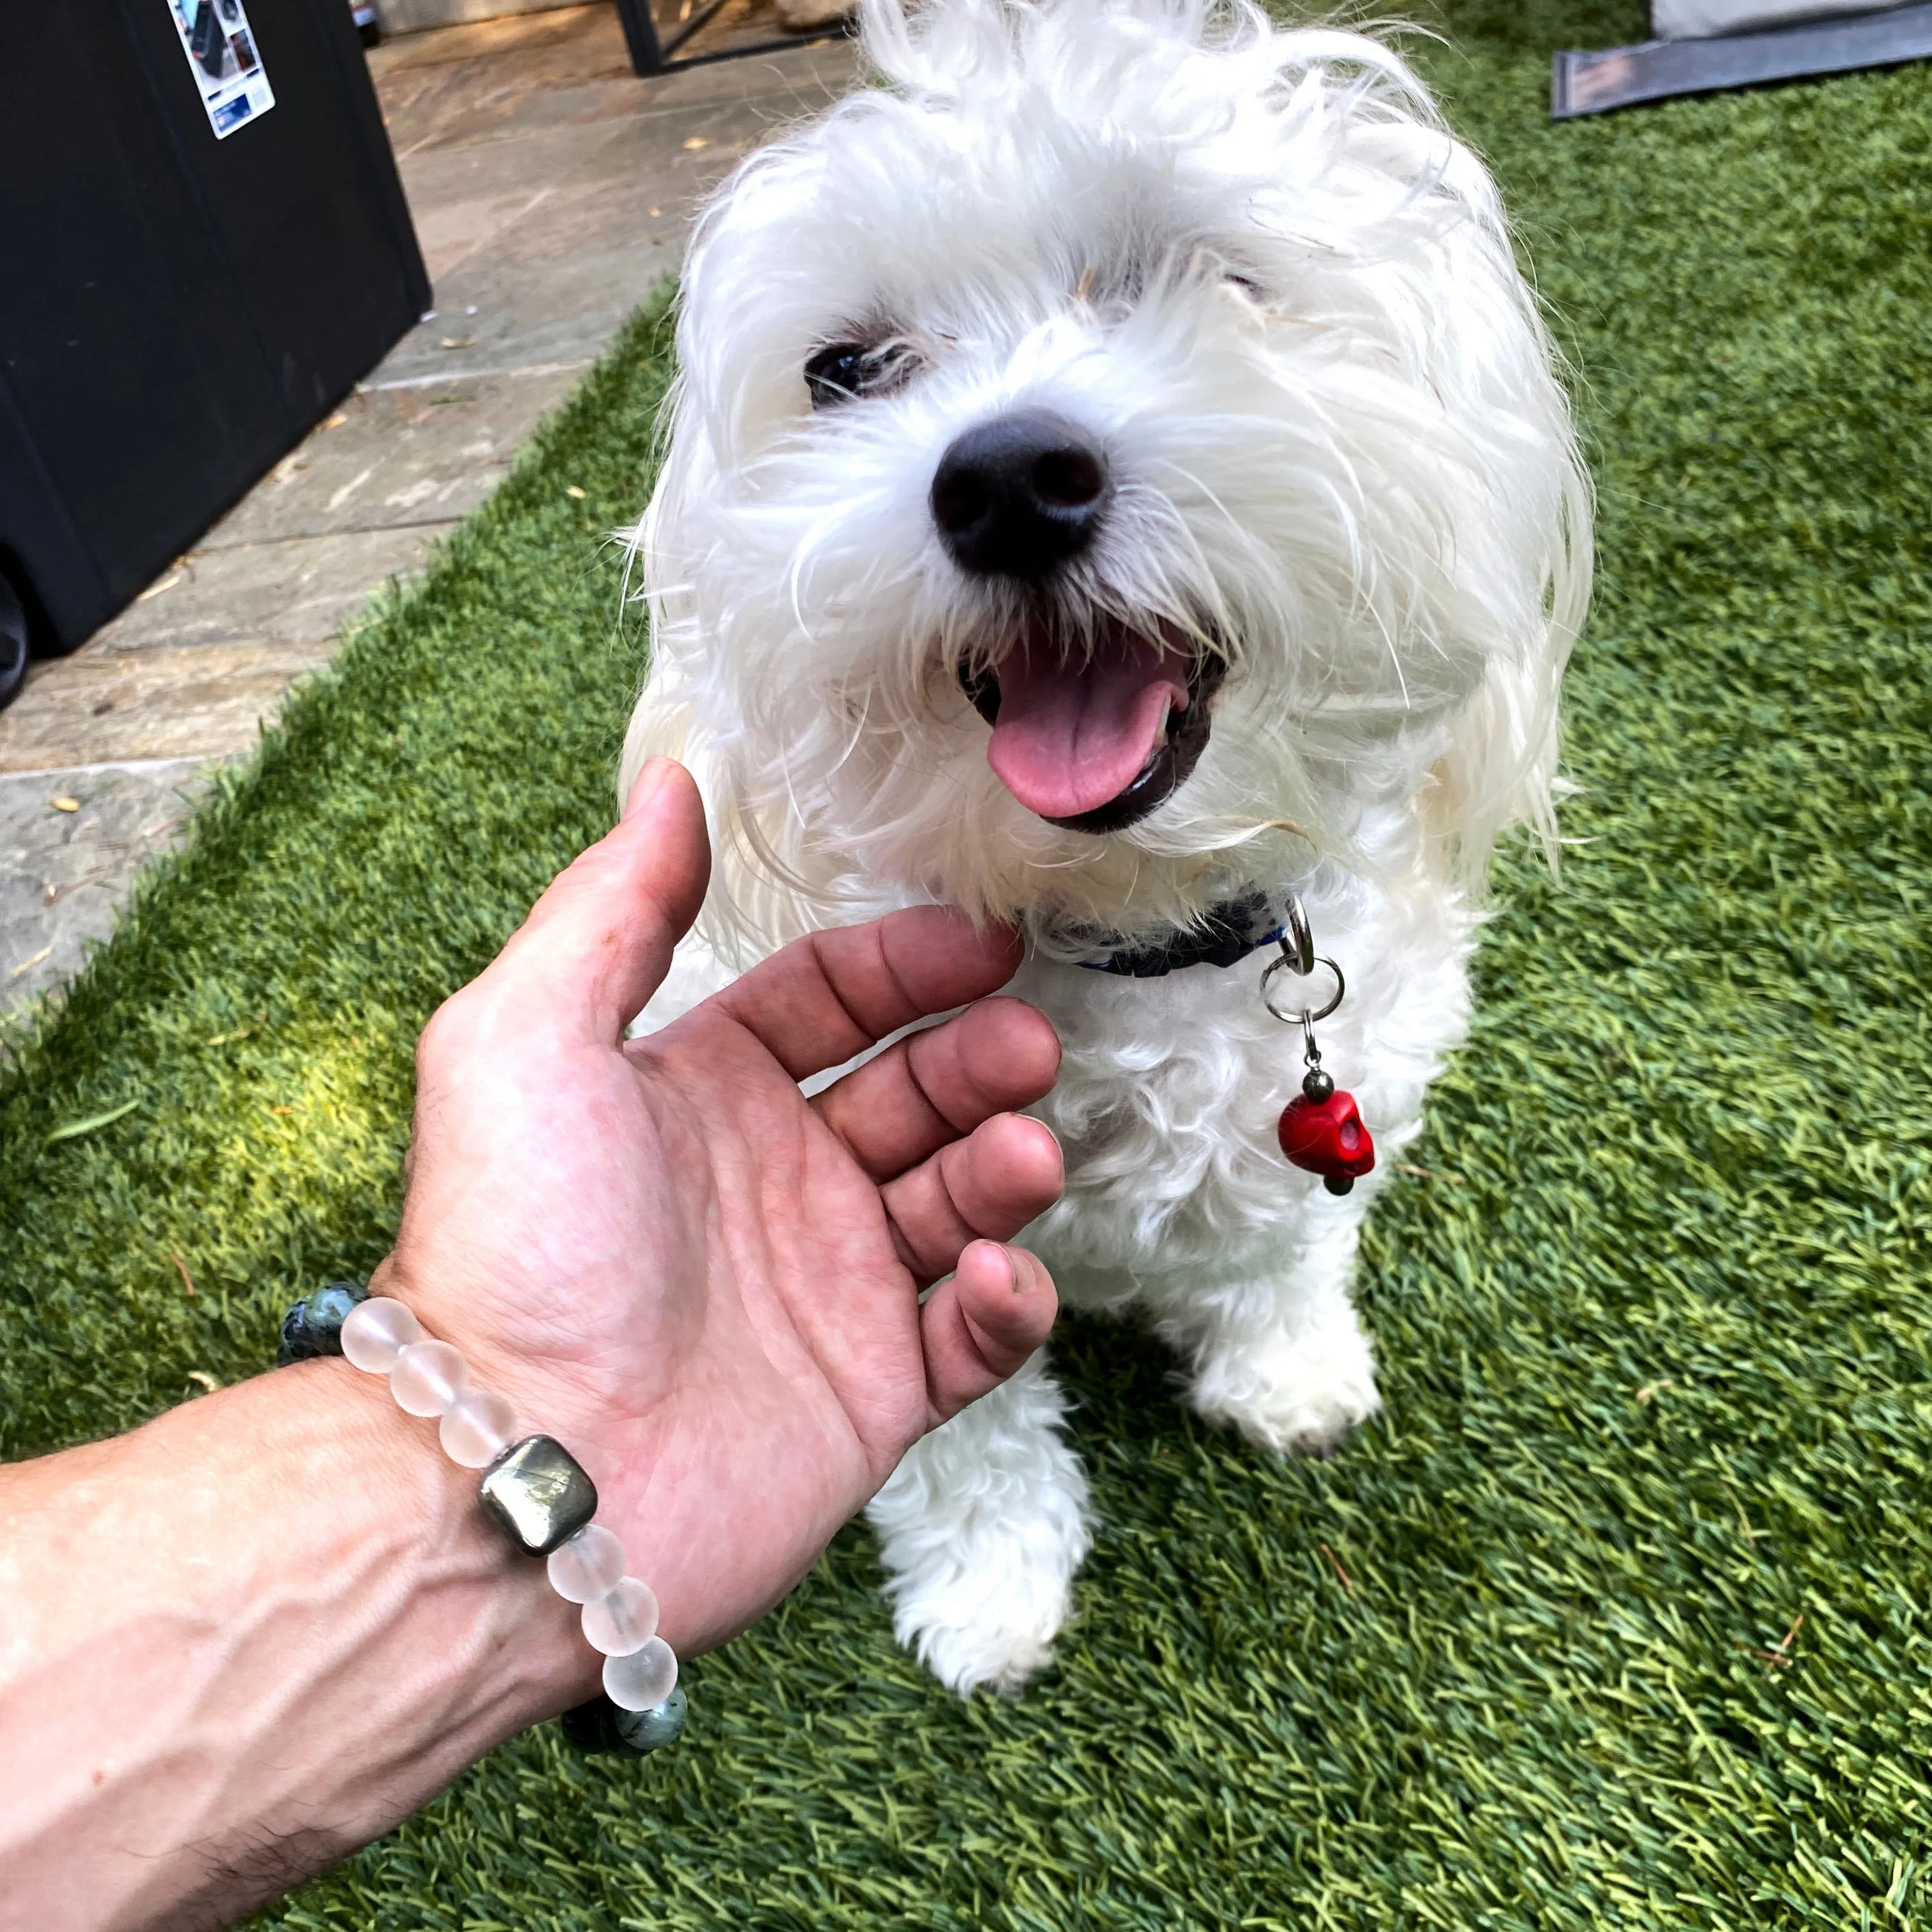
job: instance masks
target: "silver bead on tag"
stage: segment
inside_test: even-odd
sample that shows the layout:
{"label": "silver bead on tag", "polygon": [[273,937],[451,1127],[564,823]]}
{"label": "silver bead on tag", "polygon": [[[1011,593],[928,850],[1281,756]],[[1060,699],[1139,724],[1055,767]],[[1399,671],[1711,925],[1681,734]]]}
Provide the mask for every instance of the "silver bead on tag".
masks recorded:
{"label": "silver bead on tag", "polygon": [[539,1434],[524,1439],[510,1448],[491,1465],[482,1479],[478,1492],[481,1502],[518,1547],[532,1556],[545,1556],[591,1520],[597,1508],[597,1492],[590,1477],[560,1442]]}

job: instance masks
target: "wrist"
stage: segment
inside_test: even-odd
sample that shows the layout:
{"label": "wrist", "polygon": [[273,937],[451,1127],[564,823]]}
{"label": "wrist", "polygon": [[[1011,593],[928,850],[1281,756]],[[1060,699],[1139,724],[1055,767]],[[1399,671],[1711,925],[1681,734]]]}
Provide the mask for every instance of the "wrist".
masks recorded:
{"label": "wrist", "polygon": [[[435,1424],[442,1451],[459,1468],[481,1471],[477,1498],[513,1551],[542,1562],[548,1589],[578,1611],[581,1636],[602,1658],[598,1678],[604,1718],[590,1726],[614,1747],[648,1752],[674,1740],[683,1726],[684,1698],[676,1690],[677,1656],[659,1630],[662,1610],[655,1591],[629,1567],[623,1541],[608,1522],[597,1522],[599,1499],[594,1478],[562,1443],[546,1431],[527,1429],[507,1396],[471,1381],[468,1358],[452,1341],[427,1333],[409,1304],[392,1296],[366,1297],[340,1317],[332,1344],[358,1371],[383,1383],[399,1408]],[[310,1304],[291,1311],[289,1322],[307,1324]]]}
{"label": "wrist", "polygon": [[[453,1346],[464,1359],[470,1390],[487,1390],[504,1398],[514,1420],[514,1439],[537,1432],[573,1445],[597,1444],[608,1427],[608,1396],[578,1375],[545,1350],[504,1335],[501,1322],[488,1318],[511,1292],[488,1280],[482,1270],[451,1263],[446,1256],[434,1266],[399,1248],[379,1264],[368,1280],[367,1296],[398,1300],[417,1318],[426,1337]],[[438,1420],[434,1416],[423,1420],[432,1443],[438,1439]]]}
{"label": "wrist", "polygon": [[10,1564],[22,1607],[0,1648],[0,1898],[34,1900],[38,1924],[142,1924],[188,1905],[238,1912],[389,1828],[504,1737],[581,1699],[596,1681],[596,1662],[534,1566],[506,1549],[435,1444],[344,1362],[312,1361],[191,1402],[126,1437],[4,1472]]}
{"label": "wrist", "polygon": [[382,1516],[381,1564],[397,1604],[407,1604],[422,1642],[447,1646],[425,1654],[422,1680],[427,1704],[441,1708],[450,1740],[482,1740],[464,1763],[529,1725],[556,1715],[594,1690],[599,1659],[583,1641],[574,1619],[546,1587],[543,1566],[511,1546],[478,1503],[476,1472],[457,1466],[440,1451],[436,1424],[403,1412],[391,1399],[382,1379],[360,1373],[340,1357],[295,1365],[285,1378],[314,1384],[317,1410],[331,1424],[328,1460],[339,1466],[352,1453],[367,1456],[373,1500]]}

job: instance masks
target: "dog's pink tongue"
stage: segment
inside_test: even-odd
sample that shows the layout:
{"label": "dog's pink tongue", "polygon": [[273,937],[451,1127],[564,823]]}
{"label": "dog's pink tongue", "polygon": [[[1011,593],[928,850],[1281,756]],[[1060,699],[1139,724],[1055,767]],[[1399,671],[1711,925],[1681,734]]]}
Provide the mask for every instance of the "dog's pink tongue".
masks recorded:
{"label": "dog's pink tongue", "polygon": [[1066,818],[1085,814],[1114,798],[1134,780],[1162,739],[1170,709],[1184,710],[1189,702],[1184,659],[1152,639],[1125,637],[1104,640],[1084,662],[1040,642],[1011,654],[998,668],[999,708],[986,754],[992,770],[1021,804],[1042,818]]}

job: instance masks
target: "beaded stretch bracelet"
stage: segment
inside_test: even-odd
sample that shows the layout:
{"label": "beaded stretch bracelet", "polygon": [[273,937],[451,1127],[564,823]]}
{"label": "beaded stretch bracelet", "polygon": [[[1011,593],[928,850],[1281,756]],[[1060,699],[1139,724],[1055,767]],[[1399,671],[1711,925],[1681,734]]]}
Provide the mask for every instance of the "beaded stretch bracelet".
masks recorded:
{"label": "beaded stretch bracelet", "polygon": [[682,1730],[686,1708],[674,1652],[656,1633],[658,1604],[646,1584],[626,1574],[620,1539],[594,1520],[598,1496],[590,1478],[560,1442],[540,1434],[518,1438],[514,1410],[502,1396],[470,1388],[464,1358],[452,1344],[427,1337],[406,1305],[352,1283],[332,1283],[290,1310],[282,1325],[280,1363],[339,1353],[362,1372],[387,1376],[392,1396],[406,1412],[437,1420],[442,1448],[459,1466],[483,1471],[478,1492],[484,1508],[520,1551],[544,1559],[551,1589],[579,1610],[584,1637],[603,1657],[604,1696],[566,1714],[566,1734],[581,1748],[646,1753],[674,1742]]}

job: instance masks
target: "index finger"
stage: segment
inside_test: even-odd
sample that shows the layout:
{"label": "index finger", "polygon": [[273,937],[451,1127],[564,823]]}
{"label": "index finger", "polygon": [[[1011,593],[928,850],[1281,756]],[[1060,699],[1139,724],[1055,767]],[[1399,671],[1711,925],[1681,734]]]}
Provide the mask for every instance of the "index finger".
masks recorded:
{"label": "index finger", "polygon": [[1022,944],[1015,929],[1000,924],[978,926],[953,908],[922,906],[898,911],[866,924],[808,934],[746,974],[710,1001],[752,1033],[794,1080],[836,1066],[912,1022],[968,1003],[1004,986],[1020,964]]}

